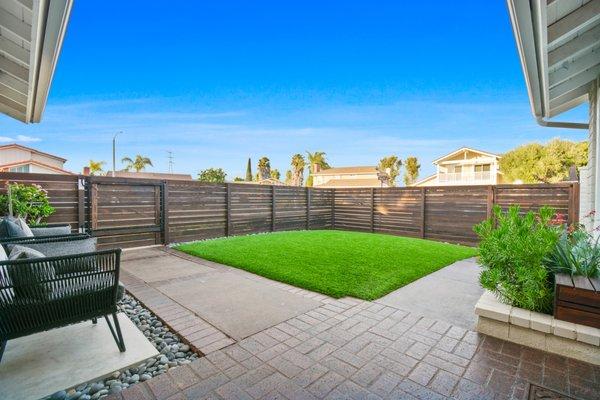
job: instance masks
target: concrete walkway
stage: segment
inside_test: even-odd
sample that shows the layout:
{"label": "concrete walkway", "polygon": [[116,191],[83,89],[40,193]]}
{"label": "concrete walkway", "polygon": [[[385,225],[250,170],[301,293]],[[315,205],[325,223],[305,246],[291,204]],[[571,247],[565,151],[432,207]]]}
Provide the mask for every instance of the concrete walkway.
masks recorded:
{"label": "concrete walkway", "polygon": [[480,269],[475,258],[456,262],[395,291],[374,302],[414,312],[428,317],[445,321],[469,329],[474,329],[476,320],[474,312],[475,305],[484,291],[478,283]]}
{"label": "concrete walkway", "polygon": [[141,250],[130,251],[123,253],[122,272],[122,280],[132,294],[149,307],[158,309],[159,316],[186,336],[193,346],[203,353],[207,353],[264,330],[279,323],[323,305],[319,301],[327,297],[286,285],[277,283],[241,270],[214,263],[162,248],[149,248]]}

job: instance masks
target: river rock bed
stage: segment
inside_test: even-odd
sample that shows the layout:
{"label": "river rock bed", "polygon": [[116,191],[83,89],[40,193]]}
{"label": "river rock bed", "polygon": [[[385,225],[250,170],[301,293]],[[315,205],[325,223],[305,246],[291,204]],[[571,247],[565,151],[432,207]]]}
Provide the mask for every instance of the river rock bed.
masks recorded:
{"label": "river rock bed", "polygon": [[100,399],[110,394],[118,392],[134,384],[148,380],[155,376],[162,374],[171,368],[187,364],[200,356],[193,352],[188,345],[184,344],[178,336],[167,327],[152,313],[131,296],[125,294],[124,298],[118,305],[119,312],[124,312],[160,352],[161,354],[129,369],[114,372],[111,376],[97,382],[92,382],[67,390],[57,392],[44,399],[57,400],[95,400]]}

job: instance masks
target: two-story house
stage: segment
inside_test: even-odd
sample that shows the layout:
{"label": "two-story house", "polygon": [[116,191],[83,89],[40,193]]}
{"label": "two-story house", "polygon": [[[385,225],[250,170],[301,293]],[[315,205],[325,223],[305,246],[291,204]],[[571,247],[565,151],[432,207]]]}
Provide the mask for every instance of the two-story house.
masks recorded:
{"label": "two-story house", "polygon": [[68,175],[72,173],[63,168],[64,164],[67,160],[63,158],[47,153],[28,147],[17,144],[0,145],[0,172],[17,172],[32,173],[59,174]]}
{"label": "two-story house", "polygon": [[483,185],[504,183],[502,175],[499,169],[499,161],[501,156],[495,154],[466,147],[463,147],[439,158],[433,161],[438,172],[413,184],[412,186],[433,186],[456,185]]}

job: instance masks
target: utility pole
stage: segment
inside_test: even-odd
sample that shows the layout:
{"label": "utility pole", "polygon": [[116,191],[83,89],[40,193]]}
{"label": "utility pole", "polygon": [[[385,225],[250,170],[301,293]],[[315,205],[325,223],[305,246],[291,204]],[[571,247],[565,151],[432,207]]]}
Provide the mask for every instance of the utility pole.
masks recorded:
{"label": "utility pole", "polygon": [[173,174],[173,163],[174,165],[173,158],[173,152],[171,151],[167,151],[168,155],[168,157],[169,173]]}
{"label": "utility pole", "polygon": [[115,177],[116,163],[116,137],[120,134],[122,134],[122,131],[118,131],[120,132],[115,133],[113,137],[112,144],[112,177]]}

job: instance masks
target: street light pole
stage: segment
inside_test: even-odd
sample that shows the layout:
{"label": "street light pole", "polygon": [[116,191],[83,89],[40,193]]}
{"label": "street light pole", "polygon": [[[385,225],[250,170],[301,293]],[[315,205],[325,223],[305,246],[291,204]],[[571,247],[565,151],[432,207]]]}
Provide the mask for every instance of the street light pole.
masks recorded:
{"label": "street light pole", "polygon": [[112,177],[115,177],[116,163],[116,137],[123,131],[118,131],[120,132],[115,133],[113,137],[112,144]]}

